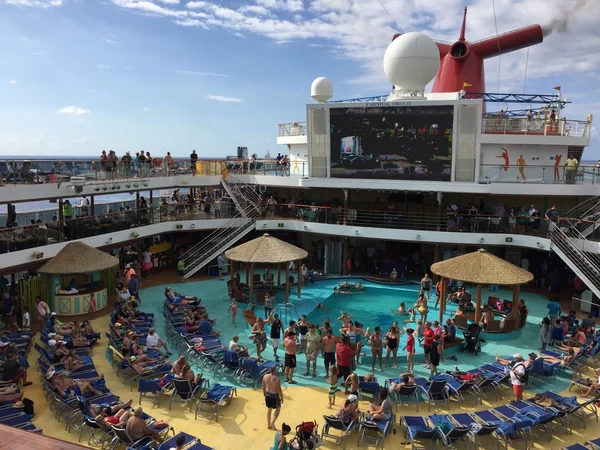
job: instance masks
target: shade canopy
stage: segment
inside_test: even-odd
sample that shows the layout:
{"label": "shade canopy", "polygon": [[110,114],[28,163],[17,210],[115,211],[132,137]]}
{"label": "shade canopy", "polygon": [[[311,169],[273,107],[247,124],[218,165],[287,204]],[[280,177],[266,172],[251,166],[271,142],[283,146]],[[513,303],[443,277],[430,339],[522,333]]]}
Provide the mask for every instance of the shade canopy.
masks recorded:
{"label": "shade canopy", "polygon": [[225,256],[230,260],[239,262],[275,264],[301,260],[307,257],[308,253],[303,249],[271,236],[267,233],[260,237],[240,245],[225,252]]}
{"label": "shade canopy", "polygon": [[75,242],[67,245],[53,258],[41,267],[37,272],[51,274],[79,274],[99,271],[114,267],[119,264],[119,260],[113,256],[80,242]]}
{"label": "shade canopy", "polygon": [[533,274],[489,253],[484,248],[477,251],[436,263],[431,266],[431,271],[435,274],[444,278],[475,284],[519,285],[533,281]]}

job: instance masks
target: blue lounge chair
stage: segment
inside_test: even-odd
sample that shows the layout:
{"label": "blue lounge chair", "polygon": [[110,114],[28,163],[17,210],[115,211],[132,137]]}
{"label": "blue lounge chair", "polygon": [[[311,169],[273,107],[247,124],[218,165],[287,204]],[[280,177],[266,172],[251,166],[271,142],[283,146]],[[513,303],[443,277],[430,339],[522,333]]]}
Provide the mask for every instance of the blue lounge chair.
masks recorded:
{"label": "blue lounge chair", "polygon": [[383,450],[385,438],[391,431],[395,418],[394,413],[390,418],[385,420],[374,420],[368,416],[366,420],[360,422],[359,427],[359,436],[357,444],[357,447],[360,447],[362,442],[366,441],[370,442],[376,449],[380,444],[382,450]]}
{"label": "blue lounge chair", "polygon": [[419,385],[419,389],[424,396],[428,404],[428,411],[430,411],[431,405],[434,404],[434,405],[440,402],[448,405],[449,401],[449,397],[447,385],[447,381],[443,379],[439,380],[434,379],[426,383],[426,384],[421,381],[423,379],[415,379],[415,384]]}
{"label": "blue lounge chair", "polygon": [[[354,421],[347,425],[342,422],[342,420],[334,416],[323,416],[325,423],[322,429],[321,434],[321,440],[324,441],[328,439],[332,441],[336,444],[340,444],[343,443],[343,450],[345,450],[346,446],[346,439],[357,423]],[[332,434],[332,430],[336,430],[340,432],[340,435]]]}
{"label": "blue lounge chair", "polygon": [[[140,393],[139,402],[140,406],[141,404],[142,398],[150,394],[154,395],[153,402],[158,406],[160,406],[161,397],[168,390],[173,388],[173,374],[168,374],[163,377],[155,379],[147,379],[139,378],[138,392]],[[160,380],[165,380],[161,383]]]}
{"label": "blue lounge chair", "polygon": [[[462,427],[468,427],[470,430],[468,435],[477,447],[488,448],[482,445],[481,437],[493,436],[499,425],[497,424],[483,424],[477,421],[474,416],[468,413],[460,413],[458,414],[453,414],[449,416],[455,423]],[[498,440],[494,438],[491,439],[493,447],[497,450],[498,448]]]}
{"label": "blue lounge chair", "polygon": [[437,428],[431,426],[427,418],[418,416],[403,416],[401,423],[404,429],[404,434],[410,441],[412,450],[423,449],[428,449],[437,446],[438,434]]}
{"label": "blue lounge chair", "polygon": [[381,390],[381,386],[376,382],[371,382],[359,381],[359,400],[363,400],[365,396],[370,396],[370,399],[374,401],[378,398]]}
{"label": "blue lounge chair", "polygon": [[162,442],[158,448],[158,450],[168,450],[172,448],[176,447],[176,442],[179,437],[183,435],[185,439],[183,445],[186,449],[190,445],[200,441],[197,437],[181,432],[171,438],[167,440]]}
{"label": "blue lounge chair", "polygon": [[508,421],[490,411],[480,411],[471,413],[483,423],[489,426],[493,425],[497,425],[498,427],[495,431],[496,436],[505,443],[505,449],[508,449],[508,445],[512,443],[513,439],[522,439],[523,435],[519,428],[511,421]]}
{"label": "blue lounge chair", "polygon": [[599,450],[600,448],[600,438],[592,440],[591,440],[586,443],[593,449],[591,450]]}
{"label": "blue lounge chair", "polygon": [[403,381],[400,379],[386,379],[386,385],[389,390],[390,396],[395,403],[395,407],[396,413],[398,410],[398,406],[402,401],[403,398],[407,398],[413,402],[416,406],[417,413],[419,409],[419,401],[418,394],[419,386],[415,384],[408,386],[400,386],[397,391],[392,390],[392,382],[397,384]]}
{"label": "blue lounge chair", "polygon": [[460,407],[460,403],[465,401],[464,394],[470,394],[473,398],[475,405],[479,402],[478,396],[477,385],[476,381],[459,381],[455,379],[449,375],[446,374],[433,377],[434,380],[446,380],[446,384],[449,394],[457,399],[458,406]]}
{"label": "blue lounge chair", "polygon": [[180,398],[184,400],[184,404],[189,405],[190,412],[192,408],[192,401],[200,396],[205,386],[209,386],[210,384],[209,380],[203,378],[195,387],[190,380],[173,378],[173,390],[170,397],[169,404],[169,411],[172,407],[172,404],[176,402],[177,398]]}
{"label": "blue lounge chair", "polygon": [[197,400],[195,414],[195,420],[198,416],[198,413],[202,411],[203,407],[212,407],[215,415],[216,415],[216,421],[219,422],[219,411],[222,406],[226,406],[230,404],[234,395],[237,395],[237,390],[235,387],[216,384],[209,390],[202,392],[201,396]]}
{"label": "blue lounge chair", "polygon": [[438,433],[446,447],[453,447],[456,441],[461,440],[467,445],[465,438],[469,436],[471,428],[454,424],[450,420],[447,415],[439,415],[435,414],[429,417],[429,419],[433,425],[437,428]]}

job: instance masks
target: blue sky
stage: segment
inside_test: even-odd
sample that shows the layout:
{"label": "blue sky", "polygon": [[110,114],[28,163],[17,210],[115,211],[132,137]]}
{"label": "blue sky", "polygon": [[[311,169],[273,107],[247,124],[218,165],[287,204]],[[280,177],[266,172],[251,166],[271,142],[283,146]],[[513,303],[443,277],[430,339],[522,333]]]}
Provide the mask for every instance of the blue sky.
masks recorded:
{"label": "blue sky", "polygon": [[[281,151],[276,144],[277,124],[304,119],[306,102],[310,102],[310,84],[315,77],[326,76],[334,82],[335,99],[389,93],[390,87],[383,74],[381,60],[393,32],[422,30],[434,38],[452,41],[458,38],[463,0],[265,0],[238,1],[138,0],[0,0],[0,154],[94,155],[104,148],[115,148],[118,154],[143,149],[162,157],[168,149],[174,155],[187,155],[194,147],[202,157],[233,155],[238,145],[245,145],[260,156]],[[568,118],[583,119],[600,105],[600,36],[595,25],[600,19],[599,7],[574,12],[567,33],[553,33],[545,43],[531,49],[527,63],[526,92],[551,93],[553,85],[563,85],[563,94],[575,103],[565,112]],[[498,33],[533,23],[550,24],[558,11],[566,11],[564,0],[495,0]],[[523,50],[486,63],[488,92],[522,92],[528,52]],[[489,0],[469,1],[468,40],[492,36],[496,31],[493,9]],[[600,158],[600,150],[594,130],[594,141],[585,158]]]}

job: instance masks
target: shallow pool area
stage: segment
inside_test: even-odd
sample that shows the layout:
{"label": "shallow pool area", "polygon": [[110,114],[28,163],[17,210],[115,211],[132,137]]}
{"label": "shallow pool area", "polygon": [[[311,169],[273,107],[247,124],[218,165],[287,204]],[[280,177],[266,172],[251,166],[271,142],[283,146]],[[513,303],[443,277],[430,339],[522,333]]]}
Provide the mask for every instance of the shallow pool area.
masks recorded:
{"label": "shallow pool area", "polygon": [[[335,334],[339,335],[340,322],[336,320],[342,312],[347,312],[366,327],[380,326],[384,333],[396,319],[402,328],[415,325],[401,323],[409,317],[393,313],[390,309],[397,309],[401,302],[405,302],[407,307],[413,306],[418,294],[418,285],[412,284],[395,286],[374,283],[356,277],[352,278],[325,278],[303,287],[299,298],[296,286],[291,289],[289,305],[285,307],[283,290],[277,292],[275,307],[284,320],[296,319],[306,313],[310,322],[321,325],[326,318],[331,319]],[[540,344],[538,337],[540,320],[546,315],[546,298],[538,294],[522,293],[521,297],[525,300],[530,311],[527,324],[524,328],[509,334],[495,335],[482,333],[482,352],[475,357],[471,352],[460,353],[456,349],[447,353],[457,356],[457,361],[448,360],[440,365],[439,371],[453,370],[456,365],[462,370],[469,370],[494,361],[494,355],[505,356],[521,353],[525,356],[532,351],[537,352]],[[251,354],[256,354],[255,346],[250,339],[250,327],[246,324],[242,312],[238,311],[235,327],[231,322],[231,316],[228,312],[230,302],[227,295],[226,280],[212,280],[174,284],[173,288],[180,293],[199,296],[212,318],[218,319],[215,327],[221,334],[221,340],[226,346],[234,334],[239,335],[241,343],[249,347]],[[156,286],[141,290],[142,310],[155,313],[155,325],[158,333],[165,338],[165,319],[162,313],[164,298],[164,286]],[[325,386],[323,359],[319,357],[316,378],[302,376],[306,368],[305,355],[298,355],[298,365],[294,378],[300,386]],[[541,391],[549,389],[559,392],[566,389],[571,376],[570,372],[559,372],[555,379],[549,378],[543,383],[531,385],[530,391]],[[403,336],[398,354],[399,363],[397,369],[390,365],[384,368],[383,373],[376,369],[378,380],[382,385],[386,378],[396,377],[406,369],[405,354],[402,350],[406,336]],[[351,295],[333,294],[333,287],[347,279],[351,284],[360,280],[365,287],[364,293]],[[415,370],[416,376],[429,376],[429,370],[424,368],[422,348],[417,347]],[[211,380],[246,388],[230,378],[211,374]],[[364,358],[368,365],[362,364],[356,368],[360,376],[371,371],[370,358]],[[273,360],[273,352],[269,343],[262,357]],[[262,305],[256,305],[252,308],[257,316],[265,316]],[[512,297],[512,292],[500,290],[499,297],[508,299]],[[438,311],[431,310],[428,319],[433,321],[438,319]],[[456,310],[456,305],[449,305],[446,317]],[[284,352],[281,345],[277,353],[282,361]],[[239,303],[240,310],[250,306]],[[433,297],[430,301],[430,309],[434,306]],[[324,306],[325,310],[317,308],[320,303]],[[460,329],[456,335],[463,337]],[[204,368],[195,367],[196,372]]]}

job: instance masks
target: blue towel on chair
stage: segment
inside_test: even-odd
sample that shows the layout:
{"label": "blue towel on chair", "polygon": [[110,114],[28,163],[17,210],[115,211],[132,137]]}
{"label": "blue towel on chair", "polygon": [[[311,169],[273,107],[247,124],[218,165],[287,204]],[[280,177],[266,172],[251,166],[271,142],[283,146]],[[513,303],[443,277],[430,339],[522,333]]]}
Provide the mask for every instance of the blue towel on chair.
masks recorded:
{"label": "blue towel on chair", "polygon": [[231,395],[232,387],[218,384],[215,384],[210,390],[207,394],[207,398],[216,402],[220,401],[223,396]]}

